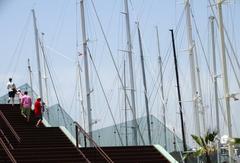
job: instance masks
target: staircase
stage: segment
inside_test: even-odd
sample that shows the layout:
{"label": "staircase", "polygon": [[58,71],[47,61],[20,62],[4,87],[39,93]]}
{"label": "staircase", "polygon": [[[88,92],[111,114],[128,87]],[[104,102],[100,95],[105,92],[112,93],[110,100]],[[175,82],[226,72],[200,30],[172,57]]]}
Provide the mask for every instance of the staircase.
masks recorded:
{"label": "staircase", "polygon": [[[38,163],[42,162],[61,163],[81,163],[85,162],[102,163],[107,162],[104,159],[96,149],[92,147],[84,148],[82,147],[78,149],[72,143],[61,130],[57,127],[46,127],[42,126],[38,128],[35,127],[36,122],[33,117],[28,123],[26,120],[20,113],[19,105],[12,106],[7,104],[1,104],[0,107],[0,163],[16,162],[19,163]],[[169,159],[165,158],[154,146],[132,146],[130,147],[101,147],[101,148],[113,162],[120,163],[132,162],[135,163],[170,163]],[[8,148],[10,154],[13,156],[11,161],[6,152]],[[6,147],[2,148],[4,143]],[[8,125],[6,121],[10,122]],[[170,161],[176,163],[178,162],[172,161]]]}
{"label": "staircase", "polygon": [[[43,126],[38,128],[35,127],[36,122],[32,118],[29,123],[20,113],[19,105],[15,105],[13,108],[11,105],[0,105],[0,109],[20,138],[20,142],[19,143],[0,116],[0,127],[3,131],[6,136],[14,149],[8,148],[13,156],[18,163],[25,162],[32,162],[62,162],[66,163],[75,162],[87,162],[80,153],[78,149],[74,146],[64,134],[58,127],[51,127],[47,128]],[[0,162],[11,162],[6,156],[6,154],[0,146]],[[0,134],[0,137],[4,140],[5,144],[8,144],[4,138],[4,136]]]}
{"label": "staircase", "polygon": [[[108,156],[116,163],[125,163],[129,162],[134,163],[169,163],[169,161],[157,151],[154,147],[155,146],[130,146],[126,147],[101,147]],[[92,162],[104,162],[104,161],[100,155],[98,154],[94,148],[81,148],[81,150],[88,159]]]}

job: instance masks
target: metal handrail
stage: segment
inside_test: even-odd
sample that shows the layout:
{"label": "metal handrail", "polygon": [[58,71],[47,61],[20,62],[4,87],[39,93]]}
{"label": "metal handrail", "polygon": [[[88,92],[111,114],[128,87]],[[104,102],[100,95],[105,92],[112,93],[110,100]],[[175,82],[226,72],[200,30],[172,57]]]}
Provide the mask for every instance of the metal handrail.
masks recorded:
{"label": "metal handrail", "polygon": [[91,163],[89,160],[81,150],[77,147],[76,148],[87,162],[87,163]]}
{"label": "metal handrail", "polygon": [[1,137],[0,138],[0,143],[7,155],[10,159],[12,163],[17,163],[17,162],[7,147]]}
{"label": "metal handrail", "polygon": [[7,142],[11,149],[14,149],[10,142],[2,130],[1,128],[0,131],[0,132],[4,138]]}
{"label": "metal handrail", "polygon": [[14,136],[17,140],[19,143],[21,140],[19,136],[13,128],[7,119],[4,115],[0,109],[0,115],[1,117],[4,121]]}
{"label": "metal handrail", "polygon": [[92,139],[86,131],[75,121],[76,122],[72,122],[76,125],[76,145],[78,148],[78,131],[79,131],[84,135],[85,143],[86,146],[86,138],[90,141],[91,145],[92,143],[96,149],[105,160],[109,163],[114,163],[108,155],[102,150],[100,146],[98,146],[96,142]]}

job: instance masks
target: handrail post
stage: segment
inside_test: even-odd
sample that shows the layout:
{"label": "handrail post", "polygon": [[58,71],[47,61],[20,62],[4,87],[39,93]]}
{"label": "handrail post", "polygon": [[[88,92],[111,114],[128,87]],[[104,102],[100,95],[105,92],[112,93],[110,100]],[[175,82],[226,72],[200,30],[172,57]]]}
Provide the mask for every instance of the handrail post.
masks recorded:
{"label": "handrail post", "polygon": [[91,144],[92,144],[104,159],[109,163],[113,163],[113,162],[109,156],[102,150],[92,138],[89,134],[87,134],[85,130],[75,121],[74,123],[79,130],[84,136],[84,140],[85,146],[86,148],[86,140],[87,138],[90,143]]}
{"label": "handrail post", "polygon": [[79,137],[78,134],[78,126],[76,124],[75,128],[76,138],[76,147],[79,148],[78,137]]}
{"label": "handrail post", "polygon": [[84,136],[84,143],[85,149],[87,146],[87,142],[85,134]]}

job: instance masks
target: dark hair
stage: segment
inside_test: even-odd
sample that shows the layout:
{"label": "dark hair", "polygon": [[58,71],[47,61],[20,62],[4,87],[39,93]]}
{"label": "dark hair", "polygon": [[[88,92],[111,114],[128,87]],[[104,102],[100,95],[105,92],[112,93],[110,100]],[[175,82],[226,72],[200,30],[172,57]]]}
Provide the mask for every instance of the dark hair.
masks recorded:
{"label": "dark hair", "polygon": [[29,93],[26,91],[23,93],[26,95]]}
{"label": "dark hair", "polygon": [[12,78],[9,78],[9,81],[12,81]]}

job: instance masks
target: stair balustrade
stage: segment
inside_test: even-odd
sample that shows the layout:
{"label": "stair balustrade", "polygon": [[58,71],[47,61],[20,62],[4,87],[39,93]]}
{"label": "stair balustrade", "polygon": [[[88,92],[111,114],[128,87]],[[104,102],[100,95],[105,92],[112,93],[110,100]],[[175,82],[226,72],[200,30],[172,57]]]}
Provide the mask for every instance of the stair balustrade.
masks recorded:
{"label": "stair balustrade", "polygon": [[21,138],[19,136],[13,128],[7,119],[4,115],[0,109],[0,116],[3,120],[7,126],[10,130],[11,132],[19,143],[21,142]]}
{"label": "stair balustrade", "polygon": [[1,137],[0,138],[0,142],[1,146],[7,155],[9,159],[10,159],[12,163],[17,163],[17,162],[13,156],[8,148]]}
{"label": "stair balustrade", "polygon": [[114,163],[108,155],[102,150],[100,146],[98,146],[96,142],[92,139],[86,131],[75,121],[74,124],[75,124],[76,134],[76,146],[78,149],[79,143],[79,131],[82,135],[83,133],[84,139],[84,143],[86,148],[87,144],[86,140],[87,138],[89,142],[91,142],[89,143],[93,145],[102,157],[109,163]]}

